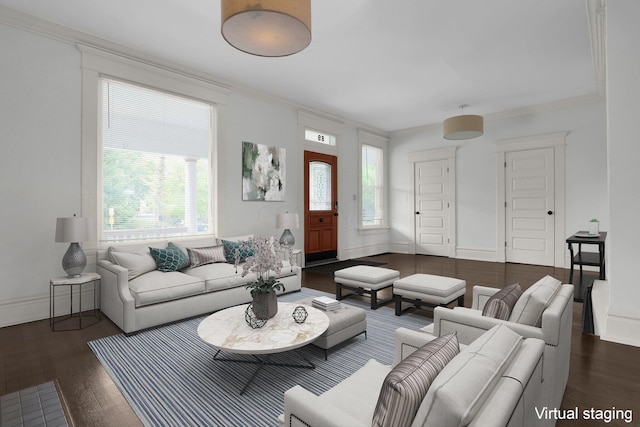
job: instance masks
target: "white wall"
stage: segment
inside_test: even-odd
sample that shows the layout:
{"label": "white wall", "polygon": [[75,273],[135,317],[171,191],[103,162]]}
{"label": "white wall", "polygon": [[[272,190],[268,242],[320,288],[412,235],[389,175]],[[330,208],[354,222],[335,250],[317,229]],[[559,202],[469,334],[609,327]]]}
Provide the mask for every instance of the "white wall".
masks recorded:
{"label": "white wall", "polygon": [[48,316],[48,289],[50,276],[64,274],[60,263],[68,244],[54,243],[56,218],[80,213],[80,105],[81,101],[80,78],[80,56],[74,47],[0,25],[0,131],[2,136],[0,140],[0,235],[3,243],[0,255],[0,326],[6,325],[5,316],[14,316],[21,321],[31,320],[19,303],[27,301],[39,310],[39,318]]}
{"label": "white wall", "polygon": [[[61,260],[68,245],[54,242],[56,218],[81,213],[82,202],[81,175],[81,115],[82,87],[81,54],[75,45],[0,24],[0,141],[0,234],[4,243],[0,252],[0,327],[45,318],[49,315],[49,278],[62,275]],[[218,234],[227,236],[251,233],[278,236],[283,232],[275,229],[276,214],[282,212],[302,212],[302,158],[304,145],[299,135],[298,122],[298,106],[238,89],[229,96],[224,127],[226,131],[226,174],[220,178],[220,186]],[[370,254],[373,248],[386,247],[387,235],[360,236],[357,231],[357,202],[352,199],[358,192],[357,165],[357,129],[355,124],[346,123],[344,128],[339,149],[339,254],[345,258]],[[287,150],[287,189],[285,202],[243,202],[241,190],[241,145],[243,141],[283,147]],[[299,248],[303,242],[301,229],[294,232]],[[66,307],[65,295],[61,294],[58,307]],[[90,263],[92,248],[85,247]],[[87,271],[94,269],[95,265],[87,265]]]}
{"label": "white wall", "polygon": [[390,152],[392,224],[390,243],[392,248],[402,251],[414,237],[410,235],[410,223],[415,217],[409,210],[409,201],[412,196],[405,191],[409,186],[408,156],[411,152],[441,148],[457,144],[456,167],[457,250],[461,253],[482,254],[482,259],[495,259],[497,248],[497,178],[495,141],[560,132],[569,132],[566,139],[566,216],[565,227],[568,233],[585,229],[590,218],[600,219],[601,230],[608,230],[609,222],[607,207],[605,105],[603,101],[594,101],[579,105],[495,120],[485,120],[485,135],[475,139],[463,141],[449,141],[442,139],[441,126],[432,126],[397,132],[391,135]]}
{"label": "white wall", "polygon": [[636,41],[640,39],[640,28],[637,24],[637,18],[640,14],[640,3],[631,0],[608,1],[607,8],[607,99],[609,180],[611,232],[608,238],[608,277],[610,292],[610,304],[607,314],[607,329],[601,336],[605,339],[640,346],[640,310],[637,305],[640,300],[640,288],[637,278],[638,213],[640,209],[640,192],[637,187],[640,182],[640,169],[637,164],[640,154],[637,132],[637,118],[640,113],[640,83],[640,50]]}

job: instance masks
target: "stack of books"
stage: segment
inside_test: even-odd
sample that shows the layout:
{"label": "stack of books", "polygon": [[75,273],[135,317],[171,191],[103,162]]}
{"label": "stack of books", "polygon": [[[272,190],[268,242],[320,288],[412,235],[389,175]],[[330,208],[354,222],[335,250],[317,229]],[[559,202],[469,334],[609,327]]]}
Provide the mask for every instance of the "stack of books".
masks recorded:
{"label": "stack of books", "polygon": [[317,297],[312,300],[312,306],[319,309],[326,311],[331,311],[336,310],[340,308],[340,304],[337,300],[324,296],[320,296],[322,297]]}

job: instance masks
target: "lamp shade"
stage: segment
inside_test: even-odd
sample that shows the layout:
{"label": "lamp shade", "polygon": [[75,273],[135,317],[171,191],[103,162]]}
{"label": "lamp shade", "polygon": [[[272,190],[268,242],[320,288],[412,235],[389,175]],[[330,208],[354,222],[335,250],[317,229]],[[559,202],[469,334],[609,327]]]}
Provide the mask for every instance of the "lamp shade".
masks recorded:
{"label": "lamp shade", "polygon": [[58,242],[79,242],[91,240],[94,234],[93,226],[93,222],[91,218],[77,217],[69,217],[65,218],[57,218],[55,241]]}
{"label": "lamp shade", "polygon": [[291,55],[304,49],[311,43],[311,0],[263,0],[259,1],[241,0],[221,0],[221,13],[222,23],[221,32],[225,40],[232,46],[241,51],[258,56],[273,57],[278,57]]}
{"label": "lamp shade", "polygon": [[483,124],[483,117],[478,115],[460,115],[458,116],[450,117],[443,122],[443,138],[450,140],[462,140],[474,138],[483,135],[484,131]]}
{"label": "lamp shade", "polygon": [[276,220],[276,229],[299,229],[299,217],[297,213],[284,213],[282,214],[278,214]]}

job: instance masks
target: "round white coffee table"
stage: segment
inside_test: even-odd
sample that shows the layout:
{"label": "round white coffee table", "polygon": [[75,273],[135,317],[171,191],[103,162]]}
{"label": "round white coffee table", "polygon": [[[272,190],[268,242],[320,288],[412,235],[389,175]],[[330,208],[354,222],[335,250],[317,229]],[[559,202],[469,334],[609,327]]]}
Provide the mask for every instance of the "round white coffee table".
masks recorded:
{"label": "round white coffee table", "polygon": [[[304,306],[308,314],[304,323],[296,323],[292,316],[294,309],[301,304],[278,302],[278,313],[261,328],[253,329],[245,322],[245,312],[247,304],[228,308],[214,313],[203,320],[198,327],[197,332],[202,340],[216,349],[214,360],[218,361],[238,363],[249,363],[259,365],[240,393],[242,395],[256,376],[265,365],[270,365],[314,369],[315,365],[298,352],[307,364],[296,364],[269,362],[271,354],[284,352],[297,349],[310,343],[320,336],[329,327],[329,319],[324,312],[310,306]],[[238,359],[217,357],[221,351],[232,353],[253,355],[253,359]]]}

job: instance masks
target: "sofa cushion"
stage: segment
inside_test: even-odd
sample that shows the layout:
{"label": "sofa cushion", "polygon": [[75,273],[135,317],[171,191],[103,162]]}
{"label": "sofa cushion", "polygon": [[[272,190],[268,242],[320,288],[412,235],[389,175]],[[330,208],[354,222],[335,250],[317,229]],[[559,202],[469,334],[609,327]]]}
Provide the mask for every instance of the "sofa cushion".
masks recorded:
{"label": "sofa cushion", "polygon": [[222,239],[222,243],[224,248],[224,255],[227,262],[232,263],[236,263],[236,256],[239,256],[239,262],[244,262],[244,260],[254,254],[251,243],[247,243],[246,241],[231,241]]}
{"label": "sofa cushion", "polygon": [[541,326],[542,314],[551,301],[555,296],[560,288],[562,282],[552,277],[547,275],[527,289],[518,300],[512,311],[509,321],[539,327]]}
{"label": "sofa cushion", "polygon": [[448,427],[468,425],[478,412],[491,393],[494,387],[517,353],[522,343],[522,337],[501,323],[486,332],[464,349],[444,367],[431,385],[416,415],[414,425],[429,427]]}
{"label": "sofa cushion", "polygon": [[108,259],[114,263],[128,269],[129,280],[143,274],[157,269],[157,266],[149,251],[149,247],[159,248],[163,249],[167,247],[168,240],[162,240],[144,244],[127,244],[113,245],[108,248],[107,253]]}
{"label": "sofa cushion", "polygon": [[128,276],[129,280],[133,279],[141,275],[157,269],[157,265],[147,248],[146,253],[135,253],[112,251],[109,252],[110,258],[114,263],[127,269],[128,271]]}
{"label": "sofa cushion", "polygon": [[519,284],[515,283],[504,288],[499,291],[490,298],[485,305],[482,312],[483,316],[498,318],[504,320],[508,320],[513,309],[513,308],[522,294],[522,290]]}
{"label": "sofa cushion", "polygon": [[436,338],[408,356],[394,367],[384,380],[374,413],[372,425],[376,427],[388,426],[401,427],[409,427],[413,421],[414,417],[432,382],[447,363],[459,353],[459,348],[457,336],[453,333]]}
{"label": "sofa cushion", "polygon": [[134,298],[136,307],[148,305],[200,294],[204,292],[204,283],[201,279],[178,272],[162,272],[155,270],[138,277],[129,282],[129,286],[131,293]]}
{"label": "sofa cushion", "polygon": [[189,259],[185,253],[179,248],[171,243],[169,245],[166,249],[163,249],[149,247],[150,252],[157,265],[157,269],[162,272],[168,272],[177,271],[187,267],[190,265]]}
{"label": "sofa cushion", "polygon": [[196,248],[187,247],[186,249],[189,259],[191,268],[212,263],[221,262],[226,262],[226,257],[225,259],[223,245],[217,245],[213,246]]}

